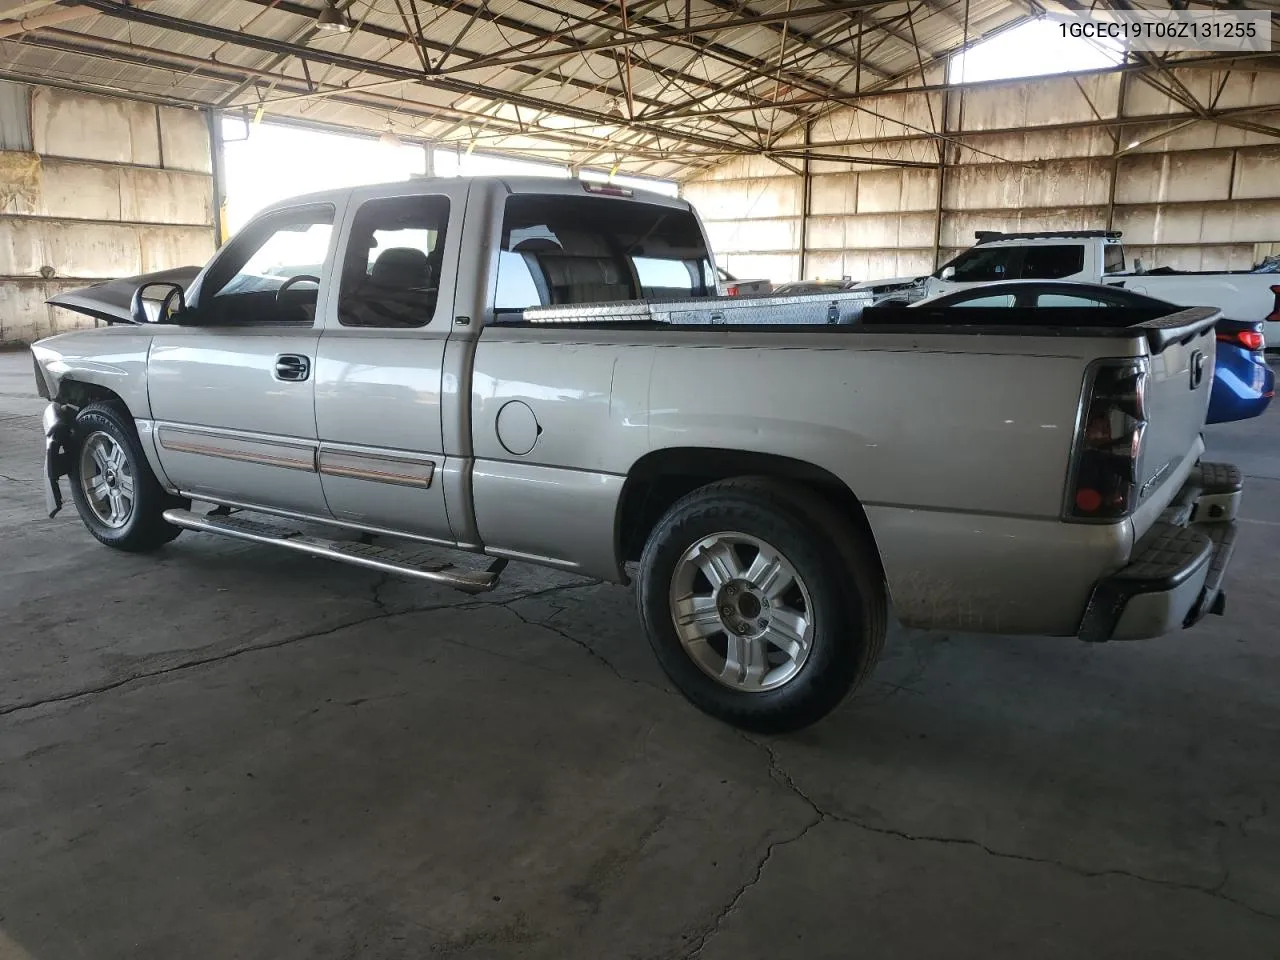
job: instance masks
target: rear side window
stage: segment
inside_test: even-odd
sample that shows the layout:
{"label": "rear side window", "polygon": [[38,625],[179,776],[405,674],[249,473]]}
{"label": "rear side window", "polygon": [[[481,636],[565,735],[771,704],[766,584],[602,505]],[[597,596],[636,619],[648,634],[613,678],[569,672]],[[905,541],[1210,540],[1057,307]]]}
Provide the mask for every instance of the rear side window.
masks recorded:
{"label": "rear side window", "polygon": [[1124,273],[1125,269],[1125,260],[1123,246],[1118,243],[1109,243],[1104,245],[1104,274]]}
{"label": "rear side window", "polygon": [[1090,307],[1095,308],[1109,306],[1105,301],[1076,294],[1050,293],[1042,293],[1036,296],[1036,306],[1043,307]]}
{"label": "rear side window", "polygon": [[1011,294],[995,294],[956,301],[950,306],[961,307],[1008,308],[1015,306],[1015,296]]}
{"label": "rear side window", "polygon": [[1022,279],[1047,280],[1064,278],[1083,272],[1084,248],[1082,244],[1053,244],[1051,245],[1033,245],[1025,248],[1021,274]]}
{"label": "rear side window", "polygon": [[429,324],[436,311],[450,201],[437,195],[373,199],[362,204],[353,222],[344,263],[338,307],[339,323],[344,326],[395,328],[418,327]]}
{"label": "rear side window", "polygon": [[667,299],[700,295],[701,272],[697,265],[684,260],[637,256],[632,258],[642,295],[646,299]]}
{"label": "rear side window", "polygon": [[979,246],[962,253],[946,265],[955,269],[951,279],[956,282],[988,282],[1014,279],[1014,268],[1021,253],[1019,248],[1007,246],[1001,247],[985,247]]}
{"label": "rear side window", "polygon": [[691,211],[647,203],[558,196],[513,196],[507,200],[499,255],[495,299],[495,314],[518,312],[530,307],[624,301],[645,298],[663,299],[715,296],[713,269],[697,221]]}

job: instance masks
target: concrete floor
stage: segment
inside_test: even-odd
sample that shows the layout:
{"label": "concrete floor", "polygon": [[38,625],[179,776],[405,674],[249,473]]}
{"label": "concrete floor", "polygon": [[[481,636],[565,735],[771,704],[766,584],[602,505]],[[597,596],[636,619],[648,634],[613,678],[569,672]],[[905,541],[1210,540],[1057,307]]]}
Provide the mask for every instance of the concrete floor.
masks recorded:
{"label": "concrete floor", "polygon": [[1089,646],[1068,640],[895,632],[871,684],[824,724],[793,738],[752,739],[701,716],[670,690],[652,661],[625,589],[513,565],[501,591],[479,600],[320,561],[189,534],[153,557],[116,555],[91,540],[71,510],[45,520],[38,478],[40,439],[27,355],[0,357],[0,958],[556,958],[1280,957],[1280,590],[1280,429],[1276,415],[1210,432],[1214,455],[1239,462],[1250,476],[1227,616],[1156,642]]}

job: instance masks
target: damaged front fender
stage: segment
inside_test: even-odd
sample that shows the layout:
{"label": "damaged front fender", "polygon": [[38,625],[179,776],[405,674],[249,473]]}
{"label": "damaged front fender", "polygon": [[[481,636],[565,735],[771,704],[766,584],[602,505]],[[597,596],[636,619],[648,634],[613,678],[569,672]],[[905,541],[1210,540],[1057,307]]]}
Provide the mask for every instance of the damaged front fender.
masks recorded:
{"label": "damaged front fender", "polygon": [[46,443],[43,476],[46,503],[50,518],[54,517],[64,505],[59,482],[61,477],[68,475],[70,471],[70,457],[71,433],[77,410],[69,405],[54,402],[47,405],[42,420]]}

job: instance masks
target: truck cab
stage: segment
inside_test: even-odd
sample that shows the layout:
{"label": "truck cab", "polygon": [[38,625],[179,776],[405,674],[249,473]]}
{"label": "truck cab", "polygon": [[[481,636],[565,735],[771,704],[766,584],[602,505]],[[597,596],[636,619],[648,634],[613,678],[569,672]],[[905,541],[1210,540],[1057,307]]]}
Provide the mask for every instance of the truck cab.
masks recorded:
{"label": "truck cab", "polygon": [[981,231],[976,234],[977,244],[956,256],[925,281],[925,297],[992,282],[1008,280],[1076,280],[1084,282],[1107,282],[1107,278],[1124,274],[1127,263],[1119,232],[1093,231],[1007,234],[998,232]]}
{"label": "truck cab", "polygon": [[1274,274],[1250,271],[1182,271],[1165,267],[1149,270],[1128,261],[1119,231],[1086,230],[1078,231],[1015,233],[976,231],[976,243],[930,275],[912,280],[881,281],[862,286],[884,291],[884,296],[910,302],[987,283],[1009,280],[1066,280],[1113,285],[1177,305],[1216,307],[1229,321],[1265,322],[1267,339],[1280,343],[1280,287]]}

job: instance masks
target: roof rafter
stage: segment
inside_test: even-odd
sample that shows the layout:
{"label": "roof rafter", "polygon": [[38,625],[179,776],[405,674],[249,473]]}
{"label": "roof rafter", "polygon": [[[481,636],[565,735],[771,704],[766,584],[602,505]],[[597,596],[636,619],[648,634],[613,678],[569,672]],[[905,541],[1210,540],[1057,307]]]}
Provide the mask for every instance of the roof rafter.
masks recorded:
{"label": "roof rafter", "polygon": [[157,13],[142,8],[122,6],[109,0],[81,0],[85,4],[113,17],[216,40],[227,41],[238,46],[278,53],[287,53],[309,61],[327,64],[390,79],[401,79],[448,92],[485,99],[504,99],[510,103],[550,113],[598,122],[603,126],[626,126],[682,141],[688,144],[740,152],[751,152],[748,148],[730,141],[687,130],[665,128],[637,120],[619,119],[597,111],[509,91],[502,91],[450,77],[423,74],[421,70],[297,45],[267,37],[239,33],[219,27]]}
{"label": "roof rafter", "polygon": [[[588,91],[602,89],[610,96],[623,96],[625,91],[621,88],[590,82],[562,72],[558,68],[574,60],[579,54],[575,44],[568,50],[558,51],[562,58],[552,69],[539,69],[522,58],[520,63],[505,68],[529,76],[544,77]],[[503,14],[498,14],[464,0],[447,3],[427,0],[433,4],[447,7],[447,12],[464,14],[514,30],[536,34],[537,28]],[[243,0],[250,3],[309,19],[314,19],[317,11],[293,0]],[[372,36],[403,44],[411,42],[410,35],[387,27],[365,23],[359,29]],[[674,71],[674,75],[682,81],[716,93],[723,91],[721,86],[684,71]],[[637,57],[635,62],[647,71],[659,76],[672,75],[673,68]],[[442,53],[452,45],[423,36],[423,45]],[[595,54],[620,61],[621,55],[609,50]],[[738,97],[747,102],[764,102],[762,98],[755,98],[740,92]],[[473,57],[482,55],[459,47],[457,51]],[[662,106],[658,102],[639,97],[648,106]],[[745,132],[742,128],[730,125],[737,133]],[[525,83],[519,90],[528,88]]]}
{"label": "roof rafter", "polygon": [[[231,84],[259,81],[269,82],[278,90],[306,93],[303,80],[261,68],[210,63],[200,59],[172,52],[143,47],[121,41],[93,38],[68,31],[56,30],[25,38],[22,45],[39,47],[59,52],[159,70],[198,74],[203,77]],[[371,110],[383,115],[391,108],[438,122],[449,122],[468,113],[455,107],[411,103],[400,99],[369,94],[356,95],[336,88],[330,91],[339,102]],[[544,130],[537,133],[539,138],[571,145],[577,149],[589,149],[595,145],[593,138],[573,136],[572,131]],[[522,135],[523,131],[507,120],[497,124],[510,136]],[[218,106],[213,104],[186,100],[182,102],[200,106]]]}

